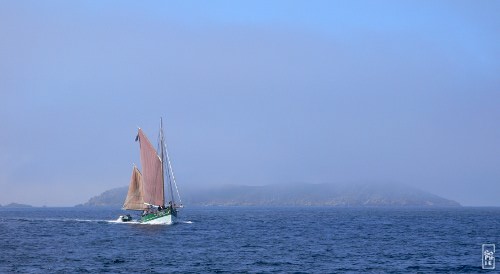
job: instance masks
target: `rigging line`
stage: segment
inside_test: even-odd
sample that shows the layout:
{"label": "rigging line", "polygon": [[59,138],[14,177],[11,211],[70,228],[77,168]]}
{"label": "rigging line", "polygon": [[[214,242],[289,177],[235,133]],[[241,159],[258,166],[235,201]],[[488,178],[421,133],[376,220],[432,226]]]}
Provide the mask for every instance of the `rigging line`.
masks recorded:
{"label": "rigging line", "polygon": [[[179,192],[176,182],[171,163],[166,143],[165,144],[164,143],[165,147],[166,156],[169,170],[169,174],[170,172],[172,176],[172,180],[174,184],[176,190],[177,196],[178,196],[180,205],[182,205],[182,201]],[[173,192],[172,195],[173,196]],[[173,199],[173,197],[171,198]],[[171,188],[171,185],[170,186]]]}
{"label": "rigging line", "polygon": [[175,179],[173,176],[173,171],[171,167],[170,161],[166,144],[165,142],[164,145],[166,157],[168,167],[169,179],[169,185],[171,197],[172,203],[174,203],[174,195],[172,187],[172,181],[176,182],[175,181]]}
{"label": "rigging line", "polygon": [[[168,167],[167,171],[169,183],[170,193],[170,197],[173,204],[174,202],[174,195],[172,186],[172,182],[173,180],[175,185],[175,177],[173,177],[173,171],[171,165],[167,147],[165,139],[165,135],[162,127],[161,133],[162,141],[162,154],[164,151],[168,166]],[[179,202],[181,202],[180,199],[180,195],[179,198]],[[178,189],[177,192],[178,194]]]}

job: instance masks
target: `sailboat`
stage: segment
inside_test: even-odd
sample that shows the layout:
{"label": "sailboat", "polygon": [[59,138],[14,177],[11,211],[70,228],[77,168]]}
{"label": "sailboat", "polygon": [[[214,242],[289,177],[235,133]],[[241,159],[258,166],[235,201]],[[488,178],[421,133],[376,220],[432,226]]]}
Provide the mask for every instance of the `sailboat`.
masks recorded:
{"label": "sailboat", "polygon": [[[139,142],[140,148],[140,160],[143,173],[134,165],[127,195],[123,207],[126,210],[142,211],[138,221],[145,224],[170,224],[174,223],[178,213],[178,209],[182,208],[182,204],[172,168],[164,136],[162,119],[160,119],[160,130],[158,138],[158,149],[155,149],[140,127],[135,140]],[[133,221],[129,213],[121,217],[117,220],[124,222]],[[165,186],[167,183],[167,187],[168,204],[165,203]],[[176,191],[179,203],[174,199],[174,187]]]}

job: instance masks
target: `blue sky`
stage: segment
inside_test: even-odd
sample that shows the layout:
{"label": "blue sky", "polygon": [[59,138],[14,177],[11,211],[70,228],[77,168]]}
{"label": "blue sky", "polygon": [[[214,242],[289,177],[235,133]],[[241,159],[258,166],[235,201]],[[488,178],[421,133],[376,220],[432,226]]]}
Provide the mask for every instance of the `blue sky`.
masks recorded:
{"label": "blue sky", "polygon": [[127,185],[133,162],[139,162],[138,148],[134,140],[138,125],[155,141],[159,117],[163,115],[175,171],[181,189],[227,184],[391,182],[411,185],[469,205],[500,205],[500,79],[500,25],[498,1],[201,1],[155,1],[147,3],[136,1],[1,1],[0,6],[0,129],[0,203],[21,202],[37,205],[74,205],[110,188]]}

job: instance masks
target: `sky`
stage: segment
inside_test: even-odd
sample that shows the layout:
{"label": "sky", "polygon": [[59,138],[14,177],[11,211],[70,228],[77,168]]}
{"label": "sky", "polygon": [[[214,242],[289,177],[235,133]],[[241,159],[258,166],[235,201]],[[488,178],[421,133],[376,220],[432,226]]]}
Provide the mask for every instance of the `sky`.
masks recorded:
{"label": "sky", "polygon": [[500,206],[500,16],[499,1],[136,1],[6,1],[0,3],[0,205],[13,202],[52,206],[73,206],[111,188],[128,185],[133,163],[139,163],[139,147],[134,141],[139,126],[156,143],[159,118],[163,117],[168,146],[179,189],[208,187],[227,184],[254,185],[300,183],[366,183],[387,182],[413,186],[470,206]]}

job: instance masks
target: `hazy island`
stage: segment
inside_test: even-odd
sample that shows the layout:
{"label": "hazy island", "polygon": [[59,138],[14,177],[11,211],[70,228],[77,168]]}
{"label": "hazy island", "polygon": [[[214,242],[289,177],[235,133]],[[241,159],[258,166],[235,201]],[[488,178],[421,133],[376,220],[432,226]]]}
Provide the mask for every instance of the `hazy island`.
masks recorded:
{"label": "hazy island", "polygon": [[[461,205],[457,202],[415,188],[401,185],[376,184],[356,185],[305,184],[287,185],[244,186],[230,185],[197,190],[187,189],[183,190],[181,196],[185,205],[221,206],[326,206],[349,207],[386,207],[390,206],[399,207],[456,207]],[[93,207],[97,206],[118,207],[122,206],[129,187],[120,187],[109,190],[89,199],[86,203],[79,205]]]}
{"label": "hazy island", "polygon": [[0,207],[5,208],[29,208],[33,207],[33,206],[25,204],[15,203],[9,203],[11,204],[4,205],[0,205]]}

